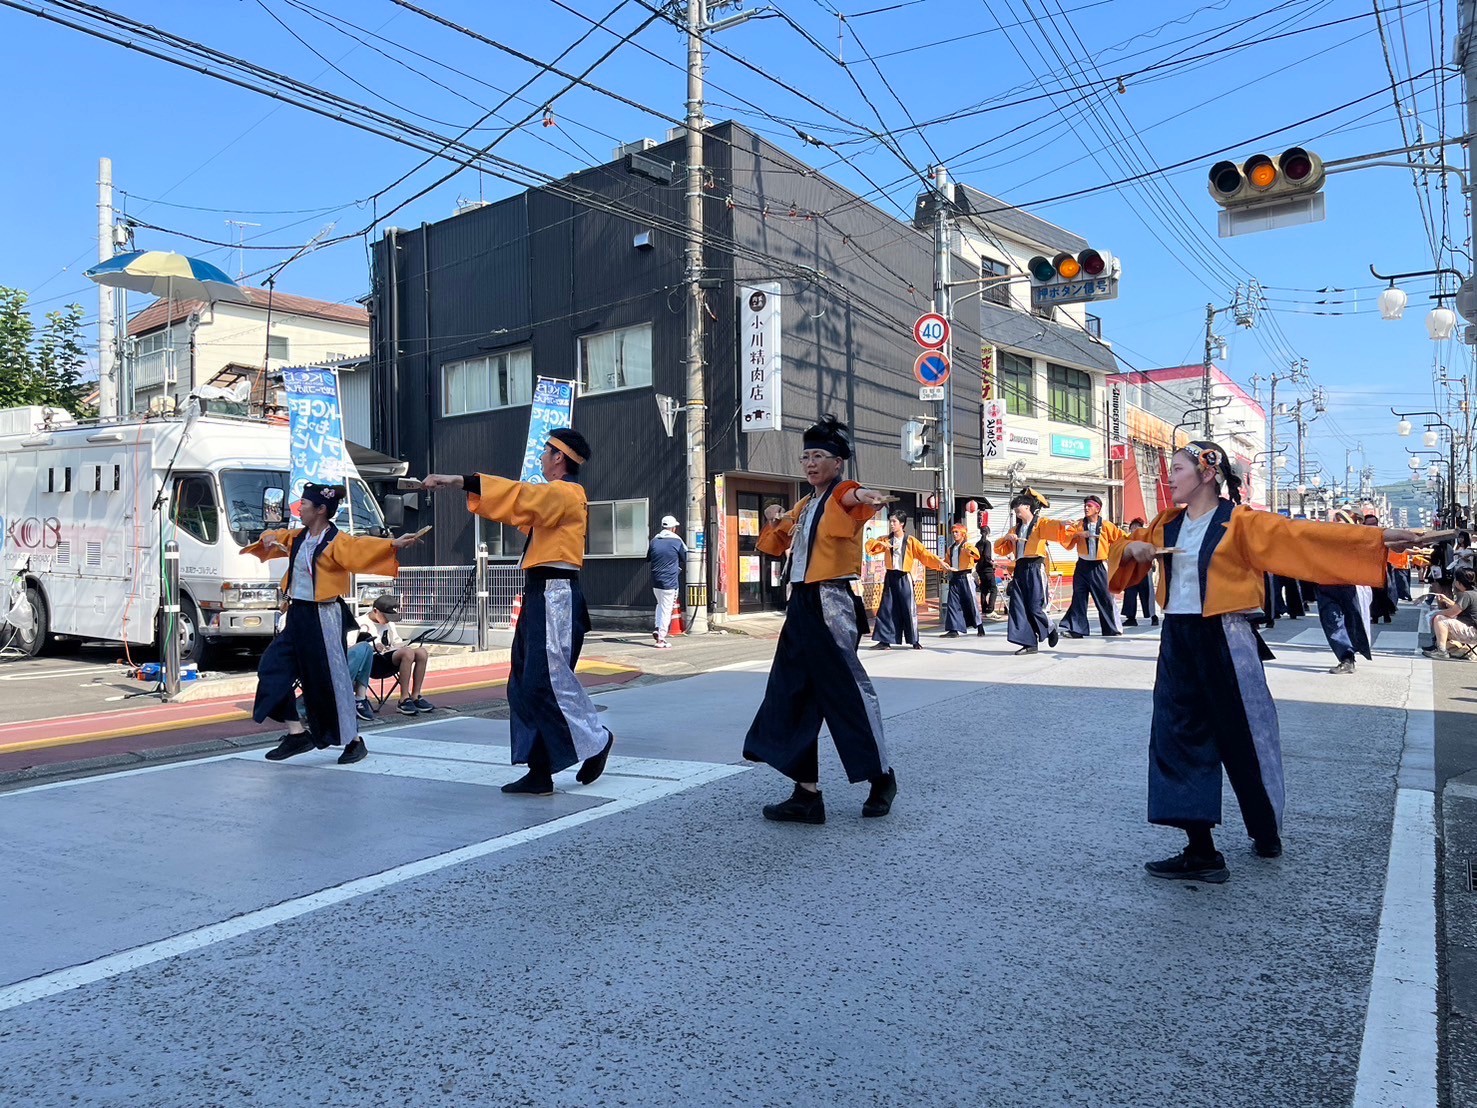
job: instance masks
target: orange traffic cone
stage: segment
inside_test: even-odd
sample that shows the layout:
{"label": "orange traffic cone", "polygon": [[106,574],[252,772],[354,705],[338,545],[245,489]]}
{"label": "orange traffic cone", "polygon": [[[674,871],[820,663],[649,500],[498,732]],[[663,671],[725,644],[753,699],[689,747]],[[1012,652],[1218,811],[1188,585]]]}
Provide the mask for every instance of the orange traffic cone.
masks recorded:
{"label": "orange traffic cone", "polygon": [[669,636],[682,635],[684,632],[683,610],[680,601],[674,608],[668,634]]}
{"label": "orange traffic cone", "polygon": [[515,594],[513,603],[511,617],[511,627],[515,631],[520,617],[523,601],[523,597],[521,593]]}

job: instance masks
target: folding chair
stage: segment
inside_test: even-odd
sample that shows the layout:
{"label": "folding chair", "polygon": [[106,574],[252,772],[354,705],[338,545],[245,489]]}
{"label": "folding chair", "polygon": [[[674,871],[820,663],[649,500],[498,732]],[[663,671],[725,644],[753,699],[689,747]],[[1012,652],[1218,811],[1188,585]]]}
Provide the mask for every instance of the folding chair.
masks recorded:
{"label": "folding chair", "polygon": [[379,678],[371,677],[368,687],[370,698],[373,703],[376,713],[386,703],[400,691],[400,678],[398,671],[387,676]]}

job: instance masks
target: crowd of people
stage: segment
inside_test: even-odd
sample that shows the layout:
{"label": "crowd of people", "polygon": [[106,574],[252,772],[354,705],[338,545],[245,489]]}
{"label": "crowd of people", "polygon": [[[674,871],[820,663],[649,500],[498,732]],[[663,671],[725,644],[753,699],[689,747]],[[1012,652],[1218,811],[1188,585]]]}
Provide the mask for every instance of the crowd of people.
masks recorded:
{"label": "crowd of people", "polygon": [[[767,508],[757,548],[783,562],[788,589],[785,617],[762,698],[743,740],[742,757],[769,765],[794,784],[790,795],[761,809],[764,818],[782,823],[824,824],[818,742],[827,727],[849,782],[869,784],[862,817],[887,816],[898,796],[898,775],[887,747],[880,699],[858,653],[869,620],[858,589],[864,552],[885,560],[874,647],[921,646],[911,582],[916,563],[945,574],[944,635],[981,631],[994,603],[995,558],[1009,569],[1006,637],[1022,656],[1090,633],[1089,600],[1105,637],[1122,635],[1115,592],[1133,613],[1162,624],[1149,737],[1148,816],[1151,823],[1181,829],[1187,841],[1180,853],[1144,865],[1156,877],[1221,882],[1230,874],[1211,832],[1221,821],[1221,772],[1229,776],[1258,856],[1279,857],[1284,785],[1275,712],[1261,663],[1269,653],[1257,629],[1278,615],[1273,593],[1309,581],[1319,589],[1317,606],[1340,617],[1340,643],[1367,648],[1374,591],[1398,597],[1401,579],[1392,559],[1420,543],[1419,533],[1380,527],[1378,519],[1294,520],[1241,506],[1241,479],[1217,443],[1194,441],[1175,452],[1169,476],[1173,507],[1123,529],[1103,518],[1100,499],[1086,498],[1081,517],[1066,522],[1044,515],[1048,499],[1028,486],[1012,497],[1010,530],[982,550],[957,526],[941,559],[908,534],[905,514],[890,517],[887,537],[863,543],[864,528],[891,498],[846,477],[852,451],[847,426],[829,417],[805,430],[799,468],[811,491],[790,509]],[[524,609],[515,631],[508,688],[511,762],[527,772],[501,789],[510,795],[543,796],[554,793],[554,775],[577,765],[576,782],[589,785],[603,774],[615,740],[574,672],[590,622],[580,583],[588,522],[587,500],[577,478],[593,451],[580,433],[566,427],[549,433],[540,459],[543,481],[524,482],[487,474],[429,475],[423,488],[463,492],[469,512],[523,530]],[[303,530],[267,533],[246,549],[262,558],[289,557],[282,592],[291,599],[284,628],[261,660],[256,714],[288,724],[271,760],[340,742],[345,764],[367,755],[355,716],[355,675],[343,646],[349,572],[397,573],[397,552],[415,538],[379,539],[341,535],[330,524],[340,491],[310,486],[303,491]],[[419,711],[425,658],[381,629],[398,613],[391,599],[371,612],[369,673],[396,668],[404,693],[401,711]],[[670,516],[652,544],[657,645],[661,647],[685,547]],[[1045,559],[1049,542],[1077,553],[1071,603],[1059,624],[1051,617]],[[1452,562],[1455,591],[1442,625],[1477,613],[1474,569]],[[1439,635],[1443,651],[1469,633],[1449,627]],[[297,719],[294,688],[301,686],[307,727]]]}

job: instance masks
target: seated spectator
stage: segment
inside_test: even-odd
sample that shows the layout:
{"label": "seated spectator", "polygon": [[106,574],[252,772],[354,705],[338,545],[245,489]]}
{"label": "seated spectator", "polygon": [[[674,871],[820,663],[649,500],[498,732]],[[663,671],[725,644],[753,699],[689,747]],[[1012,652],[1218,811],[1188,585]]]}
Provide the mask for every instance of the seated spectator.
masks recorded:
{"label": "seated spectator", "polygon": [[402,697],[397,708],[402,714],[411,715],[434,710],[434,706],[421,695],[430,653],[424,647],[407,645],[394,626],[399,619],[398,598],[390,593],[377,598],[368,614],[369,621],[375,625],[373,644],[375,654],[371,664],[370,678],[378,679],[398,673]]}

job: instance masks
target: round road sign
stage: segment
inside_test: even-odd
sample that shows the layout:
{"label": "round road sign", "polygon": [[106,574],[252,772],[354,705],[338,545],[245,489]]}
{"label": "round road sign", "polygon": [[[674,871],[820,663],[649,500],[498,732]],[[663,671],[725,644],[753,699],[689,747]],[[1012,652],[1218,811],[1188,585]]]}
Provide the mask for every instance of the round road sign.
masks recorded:
{"label": "round road sign", "polygon": [[913,329],[915,340],[920,346],[930,349],[939,349],[947,345],[950,335],[950,326],[946,318],[937,313],[925,313],[918,318]]}
{"label": "round road sign", "polygon": [[914,371],[916,379],[925,386],[940,385],[947,381],[950,375],[950,361],[941,351],[929,350],[919,355],[915,361]]}

